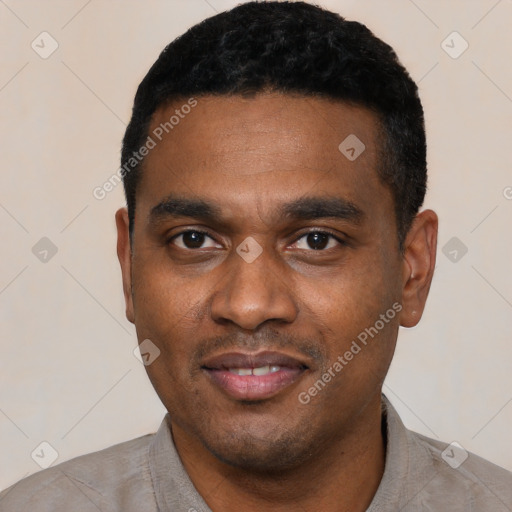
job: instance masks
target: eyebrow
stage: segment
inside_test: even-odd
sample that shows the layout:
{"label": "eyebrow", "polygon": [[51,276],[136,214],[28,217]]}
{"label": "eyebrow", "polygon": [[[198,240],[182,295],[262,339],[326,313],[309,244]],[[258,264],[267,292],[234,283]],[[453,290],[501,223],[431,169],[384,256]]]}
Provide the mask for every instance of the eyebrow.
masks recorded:
{"label": "eyebrow", "polygon": [[364,217],[364,212],[352,202],[342,198],[316,197],[304,197],[282,205],[279,209],[281,214],[288,218],[300,220],[312,220],[324,218],[335,218],[350,221],[356,224],[360,224]]}
{"label": "eyebrow", "polygon": [[[316,197],[306,196],[277,207],[276,211],[279,216],[292,220],[313,220],[325,218],[332,218],[344,220],[357,224],[361,223],[365,216],[364,212],[352,202],[343,198],[323,197]],[[186,217],[219,224],[225,224],[221,209],[217,204],[201,199],[192,199],[172,195],[167,197],[151,209],[149,216],[149,224],[156,224],[169,218],[179,218]]]}

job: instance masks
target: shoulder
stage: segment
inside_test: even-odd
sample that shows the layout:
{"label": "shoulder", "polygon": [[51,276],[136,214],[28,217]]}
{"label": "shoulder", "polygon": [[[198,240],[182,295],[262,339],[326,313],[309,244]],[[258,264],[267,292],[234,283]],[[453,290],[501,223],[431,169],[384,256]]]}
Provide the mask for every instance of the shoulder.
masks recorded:
{"label": "shoulder", "polygon": [[432,481],[424,482],[425,487],[422,493],[425,505],[441,498],[445,506],[449,504],[454,506],[451,510],[459,510],[461,503],[465,503],[467,510],[491,511],[495,512],[512,510],[512,473],[466,450],[458,443],[444,443],[408,430],[409,443],[416,448],[412,451],[420,457],[430,458]]}
{"label": "shoulder", "polygon": [[[148,508],[148,504],[155,503],[148,461],[148,449],[154,434],[150,434],[112,446],[100,451],[80,456],[29,476],[0,493],[0,511],[5,512],[19,512],[27,510],[41,512],[55,512],[72,510],[76,512],[127,510],[156,510],[156,505],[152,508]],[[119,504],[129,504],[129,508],[125,506]]]}

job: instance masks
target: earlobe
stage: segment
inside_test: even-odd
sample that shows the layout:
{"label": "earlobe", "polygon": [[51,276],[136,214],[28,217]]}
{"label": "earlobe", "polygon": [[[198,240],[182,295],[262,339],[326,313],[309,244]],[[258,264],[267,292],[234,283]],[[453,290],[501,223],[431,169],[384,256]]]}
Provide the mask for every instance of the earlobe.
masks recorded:
{"label": "earlobe", "polygon": [[131,272],[132,262],[129,229],[129,220],[128,213],[126,208],[121,208],[116,213],[115,217],[117,229],[117,254],[121,266],[123,287],[126,307],[126,316],[129,321],[134,323],[134,313],[132,291],[132,285]]}
{"label": "earlobe", "polygon": [[418,323],[423,313],[433,276],[436,259],[438,223],[438,218],[435,212],[431,210],[425,210],[416,216],[404,242],[403,273],[402,303],[403,309],[400,316],[400,324],[405,327],[413,327]]}

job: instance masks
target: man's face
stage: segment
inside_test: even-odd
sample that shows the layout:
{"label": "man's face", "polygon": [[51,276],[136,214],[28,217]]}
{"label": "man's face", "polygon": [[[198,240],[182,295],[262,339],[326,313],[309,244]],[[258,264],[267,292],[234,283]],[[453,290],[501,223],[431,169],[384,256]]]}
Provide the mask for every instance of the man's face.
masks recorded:
{"label": "man's face", "polygon": [[[133,238],[133,254],[123,266],[128,318],[135,323],[139,342],[148,338],[160,349],[160,356],[146,368],[153,385],[172,418],[173,427],[190,434],[221,460],[241,467],[275,469],[291,467],[328,448],[333,440],[356,428],[368,407],[379,407],[381,387],[395,347],[400,315],[385,315],[395,303],[402,303],[406,266],[399,250],[391,191],[378,180],[378,149],[376,117],[365,109],[326,100],[275,94],[263,94],[252,97],[197,97],[197,105],[147,154],[138,190]],[[185,101],[163,107],[154,115],[149,133],[168,120]],[[355,160],[349,147],[343,154],[338,145],[352,134],[366,146]],[[361,350],[348,361],[344,356],[355,339]],[[327,371],[331,376],[328,383],[308,392]],[[365,346],[357,337],[372,326]],[[342,370],[334,363],[343,359]]]}

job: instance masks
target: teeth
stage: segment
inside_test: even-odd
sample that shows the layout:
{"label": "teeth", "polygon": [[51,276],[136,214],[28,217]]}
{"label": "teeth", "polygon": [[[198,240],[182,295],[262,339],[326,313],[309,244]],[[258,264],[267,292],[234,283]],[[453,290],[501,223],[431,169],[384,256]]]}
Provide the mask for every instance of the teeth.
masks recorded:
{"label": "teeth", "polygon": [[270,367],[268,366],[262,366],[264,367],[254,368],[252,371],[253,375],[260,376],[270,373]]}
{"label": "teeth", "polygon": [[252,375],[252,369],[238,368],[234,369],[231,369],[229,370],[230,372],[238,375],[245,376]]}
{"label": "teeth", "polygon": [[234,368],[228,369],[231,373],[242,376],[250,376],[248,375],[261,376],[266,375],[270,373],[274,373],[280,370],[281,366],[275,365],[271,366],[267,365],[262,367],[256,368],[250,369],[252,368]]}

